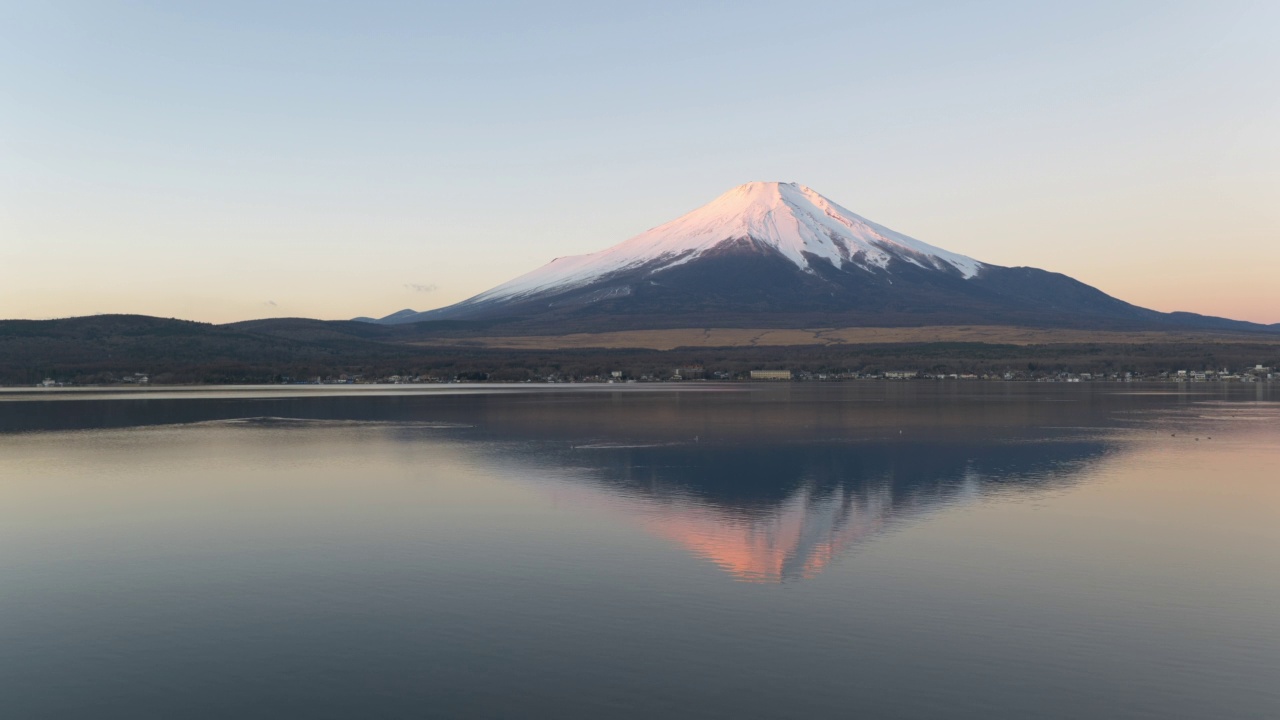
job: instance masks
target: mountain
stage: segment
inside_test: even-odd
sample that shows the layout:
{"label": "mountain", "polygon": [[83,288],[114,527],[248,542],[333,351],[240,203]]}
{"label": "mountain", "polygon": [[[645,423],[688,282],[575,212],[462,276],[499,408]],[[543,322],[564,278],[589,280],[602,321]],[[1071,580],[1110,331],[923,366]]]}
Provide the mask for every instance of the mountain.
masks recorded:
{"label": "mountain", "polygon": [[571,332],[688,327],[796,327],[899,326],[976,324],[1111,329],[1163,328],[1268,331],[1266,326],[1187,313],[1162,313],[1131,305],[1064,275],[1034,268],[993,265],[919,241],[859,216],[809,188],[795,183],[753,182],[733,188],[705,206],[600,252],[562,258],[457,304],[424,312],[401,311],[374,322],[396,324],[446,320],[483,323],[506,332]]}
{"label": "mountain", "polygon": [[82,383],[105,382],[141,372],[157,382],[196,382],[269,381],[275,376],[312,377],[337,364],[393,366],[419,354],[413,348],[385,343],[383,336],[395,335],[397,328],[359,323],[277,319],[220,326],[190,321],[135,315],[100,315],[50,320],[0,320],[0,384],[33,384],[47,377]]}

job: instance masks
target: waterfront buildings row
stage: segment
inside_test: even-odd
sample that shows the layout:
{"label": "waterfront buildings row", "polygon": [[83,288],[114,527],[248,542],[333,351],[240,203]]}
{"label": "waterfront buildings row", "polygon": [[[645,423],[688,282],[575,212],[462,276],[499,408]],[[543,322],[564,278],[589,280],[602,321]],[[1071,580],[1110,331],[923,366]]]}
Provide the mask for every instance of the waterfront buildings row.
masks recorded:
{"label": "waterfront buildings row", "polygon": [[[1079,383],[1084,382],[1101,382],[1252,383],[1280,381],[1280,371],[1259,364],[1245,369],[1181,370],[1154,373],[1126,372],[1103,373],[1029,370],[1009,370],[997,373],[941,373],[905,369],[901,370],[819,372],[773,368],[764,368],[741,371],[718,370],[695,366],[675,368],[667,373],[657,372],[632,373],[626,370],[613,370],[598,374],[580,374],[557,372],[517,379],[490,377],[487,373],[371,376],[358,374],[303,378],[277,376],[272,384],[414,384],[470,382],[528,382],[561,383],[575,382],[598,383],[719,381],[724,382],[848,381],[867,380],[896,381],[1003,381]],[[118,378],[108,384],[148,385],[150,381],[145,373],[136,373]],[[71,384],[49,377],[37,386],[52,388]]]}

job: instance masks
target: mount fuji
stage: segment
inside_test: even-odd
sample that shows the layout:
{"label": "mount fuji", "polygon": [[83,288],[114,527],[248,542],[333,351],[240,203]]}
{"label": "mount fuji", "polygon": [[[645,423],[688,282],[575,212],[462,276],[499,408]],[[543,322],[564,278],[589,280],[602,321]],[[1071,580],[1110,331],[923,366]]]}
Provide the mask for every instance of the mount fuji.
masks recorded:
{"label": "mount fuji", "polygon": [[599,252],[562,258],[459,303],[426,312],[401,311],[373,322],[395,324],[431,321],[467,321],[530,332],[581,332],[688,327],[782,327],[905,326],[969,324],[1110,329],[1177,329],[1266,330],[1265,326],[1186,313],[1163,313],[1131,305],[1062,274],[1026,267],[1005,267],[984,262],[919,241],[857,215],[807,187],[793,183],[752,182],[734,188],[692,212]]}

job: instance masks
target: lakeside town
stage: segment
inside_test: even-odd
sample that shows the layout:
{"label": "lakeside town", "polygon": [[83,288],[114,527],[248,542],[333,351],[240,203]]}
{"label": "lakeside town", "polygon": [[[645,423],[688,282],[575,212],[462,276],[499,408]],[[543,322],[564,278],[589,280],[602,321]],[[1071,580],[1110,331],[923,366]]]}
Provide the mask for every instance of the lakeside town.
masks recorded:
{"label": "lakeside town", "polygon": [[[1254,383],[1280,381],[1280,373],[1271,367],[1257,364],[1246,369],[1194,370],[1163,371],[1158,373],[1126,372],[1101,373],[1060,371],[1048,372],[1029,370],[998,373],[939,373],[913,370],[820,372],[782,369],[762,369],[737,372],[709,369],[699,366],[676,367],[668,373],[633,374],[623,370],[614,370],[606,374],[577,375],[554,373],[517,382],[550,384],[563,383],[601,383],[724,382],[794,382],[891,381],[981,381],[1071,383],[1098,382],[1221,383]],[[393,375],[373,377],[360,374],[345,374],[307,378],[276,376],[271,383],[252,383],[248,384],[355,385],[374,384],[383,385],[506,382],[511,380],[490,377],[484,373],[469,373],[465,375]],[[149,386],[153,383],[148,374],[139,372],[125,375],[102,382],[81,384],[48,378],[36,386],[41,388],[120,385]]]}

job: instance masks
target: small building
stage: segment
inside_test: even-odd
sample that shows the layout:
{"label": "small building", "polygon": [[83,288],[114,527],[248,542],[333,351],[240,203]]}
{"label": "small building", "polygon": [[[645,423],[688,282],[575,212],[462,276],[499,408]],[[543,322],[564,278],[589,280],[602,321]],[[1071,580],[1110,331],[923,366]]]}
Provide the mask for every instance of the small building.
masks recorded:
{"label": "small building", "polygon": [[674,369],[674,377],[685,380],[702,379],[705,377],[705,369],[701,366],[690,366],[688,367],[682,367]]}
{"label": "small building", "polygon": [[792,372],[788,370],[754,370],[750,371],[750,380],[787,381],[792,380]]}

